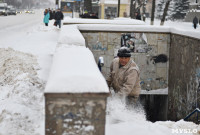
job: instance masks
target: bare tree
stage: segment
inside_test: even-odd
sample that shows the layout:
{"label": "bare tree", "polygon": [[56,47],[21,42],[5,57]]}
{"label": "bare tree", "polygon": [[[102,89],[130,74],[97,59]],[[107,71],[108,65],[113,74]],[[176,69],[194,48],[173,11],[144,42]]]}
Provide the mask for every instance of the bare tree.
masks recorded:
{"label": "bare tree", "polygon": [[167,15],[168,8],[171,1],[172,0],[167,0],[164,10],[163,14],[160,25],[164,25],[165,18]]}
{"label": "bare tree", "polygon": [[155,8],[155,0],[152,1],[152,6],[151,19],[151,25],[154,25],[154,20]]}
{"label": "bare tree", "polygon": [[92,13],[92,0],[84,0],[84,9],[88,11],[88,13]]}
{"label": "bare tree", "polygon": [[136,6],[136,0],[130,0],[130,16],[131,18],[135,18]]}

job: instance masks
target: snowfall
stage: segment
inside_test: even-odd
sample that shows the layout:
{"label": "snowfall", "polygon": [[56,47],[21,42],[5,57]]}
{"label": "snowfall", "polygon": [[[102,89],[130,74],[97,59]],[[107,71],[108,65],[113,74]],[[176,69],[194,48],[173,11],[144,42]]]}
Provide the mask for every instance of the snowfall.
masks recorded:
{"label": "snowfall", "polygon": [[[62,39],[62,33],[65,29],[65,25],[60,29],[53,26],[53,21],[50,22],[48,27],[44,26],[43,21],[43,11],[41,10],[33,14],[22,14],[15,16],[0,16],[0,135],[44,135],[45,127],[44,123],[45,119],[44,106],[44,91],[51,91],[56,87],[60,87],[60,90],[64,91],[63,87],[67,87],[72,89],[80,90],[79,86],[73,83],[74,81],[82,86],[91,92],[89,86],[98,88],[96,92],[103,88],[105,93],[109,90],[105,84],[105,79],[101,76],[95,63],[91,51],[83,46],[67,45],[58,44]],[[110,96],[108,99],[107,108],[106,125],[106,135],[166,135],[175,134],[200,135],[200,126],[191,122],[186,122],[182,120],[176,121],[163,121],[151,122],[146,120],[145,112],[142,107],[134,109],[127,109],[125,105],[124,100],[114,96]],[[178,22],[165,22],[165,26],[160,26],[159,25],[160,21],[156,21],[154,26],[150,26],[150,21],[146,20],[146,25],[143,25],[144,30],[166,30],[184,34],[198,38],[200,38],[200,26],[196,29],[192,28],[192,23]],[[78,61],[82,60],[82,56],[89,58],[88,65],[81,63],[83,67],[82,71],[88,69],[92,71],[84,73],[78,71],[80,67],[75,67]],[[81,37],[77,37],[76,39],[70,38],[66,41],[69,45],[71,41],[76,41],[76,44],[82,43],[85,40]],[[114,28],[121,29],[121,26],[112,25],[106,26],[102,23],[99,29],[105,28],[108,29]],[[76,26],[69,26],[68,35],[76,35],[77,30],[69,30],[75,28]],[[65,63],[63,68],[59,65],[64,61],[68,61],[72,66],[68,67]],[[63,86],[62,80],[63,78],[71,82]],[[75,76],[83,75],[86,79],[83,81]],[[90,27],[90,25],[80,25],[80,28],[85,29]],[[62,74],[62,70],[66,67],[69,70]],[[68,49],[68,55],[67,55],[61,51]],[[117,19],[113,22],[117,23],[124,19]],[[71,75],[71,80],[64,75],[66,74]],[[99,86],[98,82],[102,82],[103,86]],[[132,29],[130,25],[125,27]],[[94,80],[95,76],[100,79]],[[70,53],[73,57],[73,61]],[[158,28],[163,27],[163,29]],[[90,73],[92,72],[97,74]]]}

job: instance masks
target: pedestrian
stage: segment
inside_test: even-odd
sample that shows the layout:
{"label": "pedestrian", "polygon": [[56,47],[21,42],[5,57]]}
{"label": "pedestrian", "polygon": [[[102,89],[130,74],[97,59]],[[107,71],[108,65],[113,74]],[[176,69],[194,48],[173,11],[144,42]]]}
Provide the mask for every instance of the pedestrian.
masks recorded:
{"label": "pedestrian", "polygon": [[193,20],[193,26],[195,30],[197,27],[198,22],[198,18],[195,16]]}
{"label": "pedestrian", "polygon": [[52,20],[53,18],[53,17],[52,13],[53,15],[52,10],[49,9],[49,13],[50,17],[49,20]]}
{"label": "pedestrian", "polygon": [[141,20],[141,16],[137,11],[135,14],[137,20]]}
{"label": "pedestrian", "polygon": [[121,47],[118,51],[117,55],[118,57],[113,60],[110,67],[110,72],[108,78],[106,79],[108,86],[113,88],[115,93],[117,93],[122,96],[125,96],[128,104],[132,104],[137,103],[141,89],[140,82],[140,72],[138,67],[136,63],[132,60],[131,59],[131,52],[129,48],[125,47]]}
{"label": "pedestrian", "polygon": [[45,9],[43,22],[45,23],[45,26],[48,26],[50,16],[48,10],[49,9]]}
{"label": "pedestrian", "polygon": [[55,14],[55,22],[56,22],[55,26],[59,25],[59,28],[61,28],[61,20],[63,20],[64,16],[60,9],[59,8]]}
{"label": "pedestrian", "polygon": [[56,13],[54,9],[52,12],[52,19],[55,19],[55,13]]}

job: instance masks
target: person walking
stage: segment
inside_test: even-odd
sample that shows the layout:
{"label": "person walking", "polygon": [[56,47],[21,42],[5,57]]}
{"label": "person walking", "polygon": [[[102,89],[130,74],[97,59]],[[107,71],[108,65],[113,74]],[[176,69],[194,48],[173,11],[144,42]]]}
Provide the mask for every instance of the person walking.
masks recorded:
{"label": "person walking", "polygon": [[49,9],[45,9],[43,22],[45,23],[45,26],[48,26],[50,16],[48,10]]}
{"label": "person walking", "polygon": [[131,56],[131,52],[129,48],[125,47],[121,47],[118,51],[117,55],[118,57],[113,60],[110,67],[110,71],[109,75],[106,80],[109,88],[112,87],[114,90],[114,92],[126,97],[128,103],[133,104],[131,103],[136,103],[138,100],[141,89],[140,82],[140,71],[136,63],[130,58]]}
{"label": "person walking", "polygon": [[59,28],[61,28],[61,20],[63,20],[64,16],[60,9],[59,8],[55,14],[55,26],[59,25]]}
{"label": "person walking", "polygon": [[198,22],[198,18],[195,16],[193,20],[193,26],[195,30],[197,27]]}

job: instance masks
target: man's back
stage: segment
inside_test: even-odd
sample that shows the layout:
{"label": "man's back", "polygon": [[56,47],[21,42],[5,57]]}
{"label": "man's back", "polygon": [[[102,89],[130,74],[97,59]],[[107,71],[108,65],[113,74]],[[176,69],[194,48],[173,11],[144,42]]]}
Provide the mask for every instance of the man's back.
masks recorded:
{"label": "man's back", "polygon": [[63,18],[63,13],[59,11],[58,10],[55,14],[55,20],[62,20]]}
{"label": "man's back", "polygon": [[193,20],[193,23],[196,24],[198,23],[198,18],[195,16]]}

